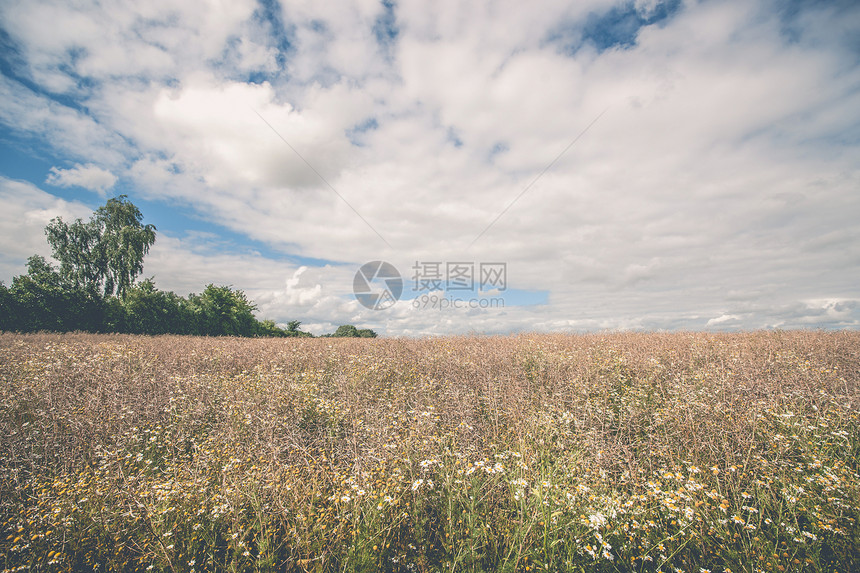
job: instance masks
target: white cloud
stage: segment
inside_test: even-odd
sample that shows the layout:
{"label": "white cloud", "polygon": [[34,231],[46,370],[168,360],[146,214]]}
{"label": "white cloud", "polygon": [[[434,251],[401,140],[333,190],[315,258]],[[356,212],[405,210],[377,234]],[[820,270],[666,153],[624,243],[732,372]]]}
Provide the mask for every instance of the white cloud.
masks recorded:
{"label": "white cloud", "polygon": [[36,93],[24,85],[0,74],[0,98],[5,103],[0,108],[0,122],[28,136],[37,138],[45,142],[58,152],[75,160],[91,162],[112,168],[123,164],[126,157],[135,153],[120,134],[100,123],[94,118],[81,111],[61,104],[48,96]]}
{"label": "white cloud", "polygon": [[[161,0],[143,3],[118,2],[98,9],[52,2],[6,2],[0,12],[10,34],[21,47],[22,73],[42,90],[0,77],[0,121],[21,133],[49,142],[67,163],[84,166],[53,173],[49,181],[85,180],[97,190],[116,175],[147,199],[193,206],[202,217],[282,251],[343,264],[314,267],[213,251],[205,238],[160,236],[147,264],[163,287],[197,291],[210,281],[243,285],[278,320],[297,318],[320,329],[339,321],[367,321],[393,333],[622,328],[712,328],[855,324],[855,306],[810,307],[806,301],[860,299],[860,148],[857,144],[860,70],[848,33],[860,10],[825,6],[783,15],[770,2],[685,2],[676,16],[639,30],[636,45],[599,52],[587,43],[574,51],[589,13],[605,14],[616,2],[544,2],[539,9],[523,2],[400,2],[396,8],[397,40],[380,46],[374,28],[384,8],[372,0],[343,3],[284,2],[276,15],[284,24],[264,20],[259,3],[173,3]],[[368,312],[350,298],[352,274],[361,262],[383,258],[405,273],[415,261],[506,261],[512,288],[550,291],[549,305],[492,312],[416,312],[405,302],[384,313]],[[634,3],[643,18],[657,15],[659,2],[645,0]],[[599,121],[560,157],[581,130],[606,109]],[[519,196],[473,246],[469,244]],[[65,107],[60,92],[82,104]]]}
{"label": "white cloud", "polygon": [[708,327],[717,325],[723,323],[730,322],[734,322],[740,320],[740,316],[734,315],[725,314],[718,317],[710,319],[708,321],[706,324]]}
{"label": "white cloud", "polygon": [[78,186],[98,193],[104,196],[110,188],[112,188],[117,181],[117,177],[109,171],[101,168],[92,164],[81,165],[77,163],[73,168],[67,169],[52,167],[49,171],[46,183],[53,186],[62,187],[69,187]]}
{"label": "white cloud", "polygon": [[40,255],[49,259],[52,251],[45,238],[44,229],[53,218],[60,217],[67,221],[88,217],[92,211],[80,203],[65,201],[43,191],[29,183],[0,176],[0,217],[0,279],[8,285],[14,276],[26,274],[26,259],[33,255]]}
{"label": "white cloud", "polygon": [[302,280],[302,276],[309,268],[303,265],[293,274],[292,278],[287,279],[286,284],[286,296],[289,304],[303,306],[316,303],[320,300],[322,289],[320,283],[305,286],[301,284]]}

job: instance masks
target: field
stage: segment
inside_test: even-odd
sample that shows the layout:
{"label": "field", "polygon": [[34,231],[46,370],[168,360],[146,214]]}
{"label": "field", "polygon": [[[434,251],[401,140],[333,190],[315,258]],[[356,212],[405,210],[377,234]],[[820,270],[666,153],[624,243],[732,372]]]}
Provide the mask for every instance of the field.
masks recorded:
{"label": "field", "polygon": [[580,571],[747,572],[860,570],[860,425],[860,332],[763,332],[731,335],[678,334],[535,335],[425,339],[268,339],[0,334],[0,571]]}

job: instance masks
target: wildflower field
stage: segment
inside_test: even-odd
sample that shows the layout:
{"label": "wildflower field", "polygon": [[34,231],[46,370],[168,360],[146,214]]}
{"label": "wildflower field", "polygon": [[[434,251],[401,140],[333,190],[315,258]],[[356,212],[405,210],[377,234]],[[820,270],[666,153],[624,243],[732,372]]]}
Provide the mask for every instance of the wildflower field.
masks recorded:
{"label": "wildflower field", "polygon": [[860,332],[765,332],[725,335],[700,334],[535,335],[422,339],[268,339],[0,334],[0,571],[638,571],[689,572],[860,571],[860,428]]}

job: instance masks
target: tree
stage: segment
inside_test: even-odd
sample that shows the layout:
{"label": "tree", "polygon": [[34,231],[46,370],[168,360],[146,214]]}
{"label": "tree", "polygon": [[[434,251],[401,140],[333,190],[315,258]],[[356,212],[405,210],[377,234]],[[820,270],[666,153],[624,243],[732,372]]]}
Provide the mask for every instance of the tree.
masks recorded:
{"label": "tree", "polygon": [[122,195],[111,199],[94,213],[89,222],[85,223],[78,219],[69,225],[59,217],[52,220],[45,230],[49,242],[53,249],[53,255],[60,263],[59,275],[75,286],[95,293],[101,291],[105,297],[115,294],[123,299],[143,268],[143,259],[155,241],[155,226],[142,224],[142,213]]}
{"label": "tree", "polygon": [[107,263],[107,270],[105,278],[105,296],[115,293],[122,298],[143,269],[143,259],[155,241],[156,228],[152,225],[142,225],[142,214],[138,208],[126,200],[126,195],[108,200],[105,206],[99,208],[95,217],[102,231],[101,243]]}
{"label": "tree", "polygon": [[15,329],[18,322],[18,305],[16,299],[2,281],[0,281],[0,331],[6,331]]}
{"label": "tree", "polygon": [[278,327],[273,320],[266,319],[258,322],[256,336],[263,337],[313,337],[313,334],[299,330],[301,322],[297,320],[289,321],[286,329]]}
{"label": "tree", "polygon": [[261,337],[284,337],[288,336],[288,332],[278,327],[273,320],[267,319],[262,321],[258,322],[256,336]]}
{"label": "tree", "polygon": [[122,305],[124,312],[124,322],[119,329],[129,333],[142,334],[166,334],[170,333],[179,334],[188,332],[186,301],[174,293],[158,290],[155,286],[152,278],[148,278],[130,288],[122,300]]}
{"label": "tree", "polygon": [[15,277],[9,289],[0,281],[0,330],[37,331],[41,330],[56,331],[124,332],[142,334],[182,334],[220,336],[245,336],[311,337],[310,333],[299,331],[300,321],[289,321],[287,329],[280,328],[271,320],[259,321],[254,317],[255,306],[242,291],[223,286],[208,285],[202,294],[184,298],[173,293],[158,290],[152,279],[134,283],[143,268],[143,259],[155,241],[155,226],[142,224],[142,213],[122,195],[107,201],[84,223],[80,218],[69,224],[57,216],[44,230],[59,265],[58,269],[38,254],[28,259],[28,274]]}
{"label": "tree", "polygon": [[337,329],[331,336],[334,337],[350,337],[371,338],[375,338],[377,335],[372,329],[358,329],[352,325],[340,325]]}
{"label": "tree", "polygon": [[258,330],[258,323],[252,312],[257,308],[250,302],[241,290],[233,290],[227,286],[216,286],[210,283],[201,295],[189,295],[189,301],[192,311],[196,318],[198,327],[198,334],[212,336],[254,336]]}
{"label": "tree", "polygon": [[98,331],[102,329],[104,314],[104,302],[98,295],[64,281],[56,269],[40,256],[36,255],[28,258],[28,274],[14,277],[9,292],[15,300],[16,312],[15,323],[10,329],[24,331],[68,331],[77,330]]}
{"label": "tree", "polygon": [[104,273],[104,261],[98,246],[99,239],[96,227],[91,223],[85,224],[79,219],[69,225],[64,222],[62,218],[58,217],[51,220],[45,231],[49,243],[52,247],[54,258],[60,262],[59,277],[66,281],[75,287],[87,289],[95,293],[99,290],[98,286]]}
{"label": "tree", "polygon": [[63,282],[56,270],[42,256],[34,255],[28,259],[28,274],[14,277],[10,291],[18,306],[16,330],[25,331],[58,331],[65,330],[67,326],[68,296],[67,289],[63,289]]}
{"label": "tree", "polygon": [[355,326],[351,325],[342,325],[338,327],[332,337],[358,337],[358,331]]}

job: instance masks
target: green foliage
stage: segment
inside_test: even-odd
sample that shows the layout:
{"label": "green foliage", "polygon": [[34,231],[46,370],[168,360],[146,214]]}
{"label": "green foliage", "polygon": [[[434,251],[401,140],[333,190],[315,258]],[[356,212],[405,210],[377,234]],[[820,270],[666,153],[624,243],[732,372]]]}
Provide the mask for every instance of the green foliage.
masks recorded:
{"label": "green foliage", "polygon": [[276,326],[275,321],[268,319],[258,322],[257,331],[257,336],[264,337],[281,337],[286,336],[286,331]]}
{"label": "green foliage", "polygon": [[257,336],[264,337],[314,337],[310,333],[299,330],[301,322],[296,320],[289,321],[286,329],[279,328],[273,320],[264,320],[258,323],[258,329]]}
{"label": "green foliage", "polygon": [[0,280],[0,331],[11,330],[17,321],[18,309],[17,301],[7,288],[4,283]]}
{"label": "green foliage", "polygon": [[359,337],[358,331],[355,326],[351,325],[340,325],[332,336],[337,337]]}
{"label": "green foliage", "polygon": [[115,293],[122,298],[143,269],[143,259],[155,241],[155,226],[141,224],[142,215],[138,208],[126,200],[126,196],[122,195],[109,201],[96,212],[94,219],[100,230],[100,247],[106,260],[105,295]]}
{"label": "green foliage", "polygon": [[94,293],[74,284],[67,283],[53,267],[42,256],[34,255],[28,261],[28,275],[14,277],[12,286],[8,292],[14,302],[9,305],[14,307],[14,318],[4,325],[4,329],[24,331],[63,331],[84,330],[94,332],[100,332],[104,317],[104,301]]}
{"label": "green foliage", "polygon": [[358,329],[353,325],[340,325],[337,329],[331,336],[334,337],[344,337],[367,338],[374,338],[378,336],[372,329]]}
{"label": "green foliage", "polygon": [[122,195],[111,199],[94,213],[89,222],[85,223],[79,219],[70,224],[65,223],[60,217],[53,219],[45,230],[48,241],[53,249],[53,255],[60,263],[59,275],[77,288],[93,292],[101,291],[105,297],[115,294],[123,298],[143,268],[143,259],[155,241],[155,226],[141,224],[142,215],[138,208]]}
{"label": "green foliage", "polygon": [[188,302],[174,293],[157,290],[152,279],[147,279],[128,290],[126,297],[120,303],[120,316],[123,321],[121,330],[129,333],[150,334],[186,333],[188,329]]}
{"label": "green foliage", "polygon": [[84,223],[79,219],[70,225],[64,222],[61,218],[57,217],[51,221],[45,230],[48,242],[52,246],[54,258],[60,262],[59,276],[65,281],[77,288],[88,288],[93,292],[97,292],[102,281],[105,270],[105,262],[98,247],[99,240],[96,226],[92,223]]}
{"label": "green foliage", "polygon": [[189,295],[190,310],[197,327],[199,334],[211,336],[225,335],[234,336],[254,336],[258,333],[257,322],[252,312],[256,309],[241,290],[233,290],[227,286],[216,286],[210,283],[201,295]]}

